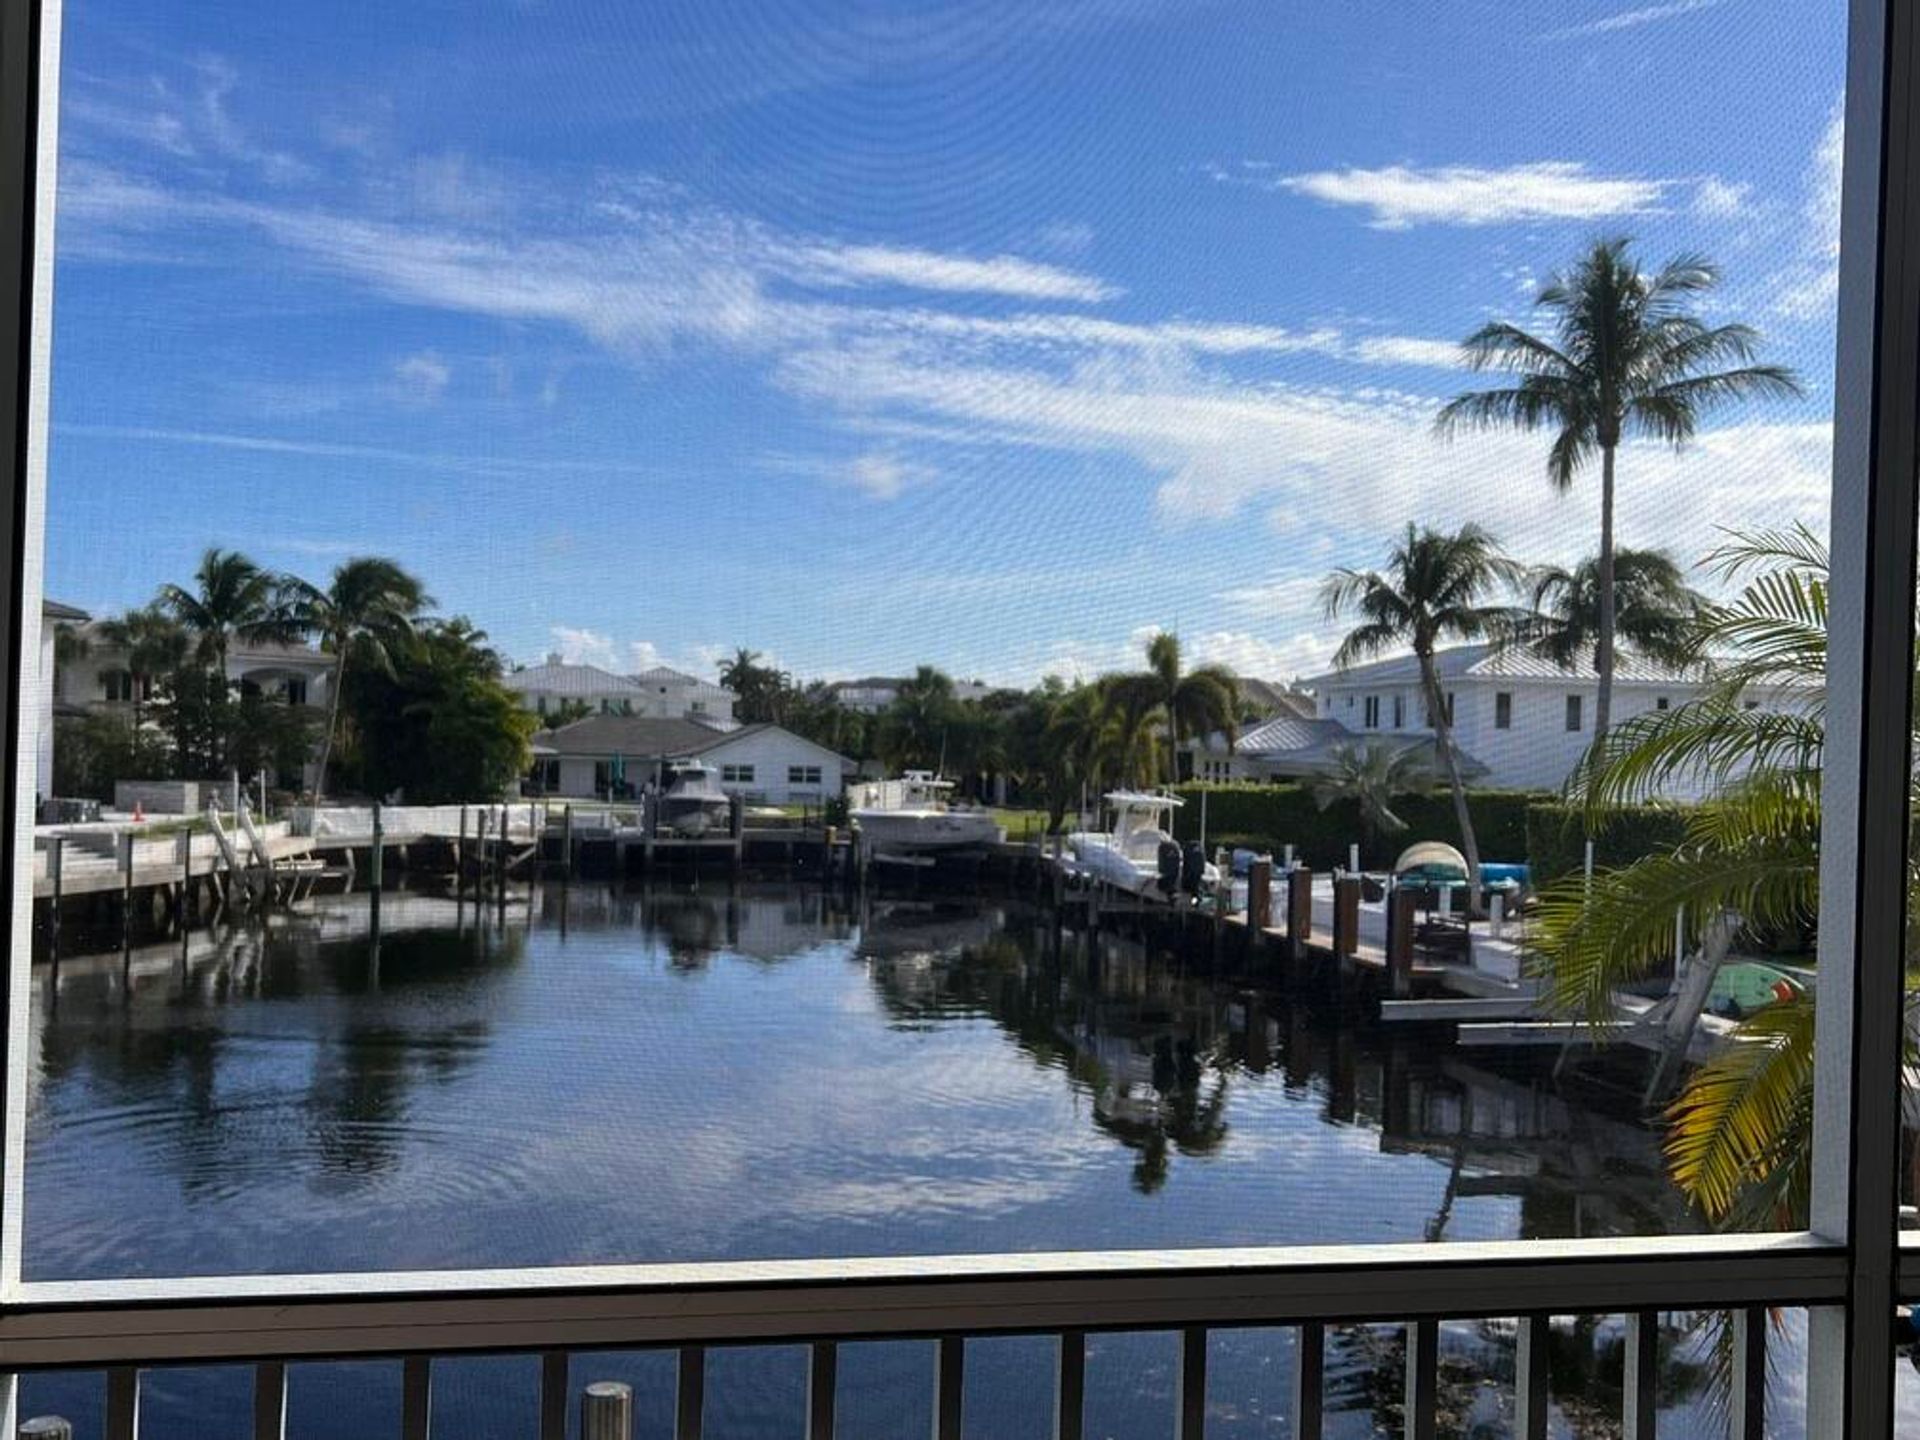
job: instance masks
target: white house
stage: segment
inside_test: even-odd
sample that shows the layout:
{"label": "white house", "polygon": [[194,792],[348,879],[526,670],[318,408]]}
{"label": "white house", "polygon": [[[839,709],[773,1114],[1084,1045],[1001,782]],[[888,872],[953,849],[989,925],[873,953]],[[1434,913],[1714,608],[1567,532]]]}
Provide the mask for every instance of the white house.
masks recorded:
{"label": "white house", "polygon": [[[127,712],[138,702],[151,700],[151,677],[136,674],[130,669],[128,652],[108,639],[100,622],[72,626],[79,645],[58,667],[54,703],[74,712]],[[311,645],[234,641],[229,645],[226,669],[229,680],[245,689],[300,705],[324,705],[333,659]]]}
{"label": "white house", "polygon": [[840,794],[856,766],[851,760],[779,726],[759,723],[721,732],[697,720],[607,714],[590,716],[534,738],[535,762],[528,786],[536,793],[575,798],[633,798],[670,760],[696,758],[715,768],[721,787],[754,803],[783,804],[819,803]]}
{"label": "white house", "polygon": [[54,718],[60,707],[59,687],[60,669],[57,659],[58,635],[62,629],[76,630],[91,620],[87,611],[49,599],[42,602],[38,660],[35,678],[37,733],[35,737],[36,761],[36,793],[39,800],[53,796]]}
{"label": "white house", "polygon": [[724,687],[666,667],[658,667],[625,677],[642,693],[633,708],[633,713],[653,718],[694,719],[725,729],[735,726],[734,707],[738,696]]}
{"label": "white house", "polygon": [[[830,683],[827,690],[832,699],[844,709],[870,715],[886,710],[898,696],[902,688],[912,682],[906,678],[874,676]],[[958,701],[980,701],[993,692],[993,687],[977,682],[953,681],[953,696]]]}
{"label": "white house", "polygon": [[[1473,645],[1448,648],[1435,655],[1438,677],[1451,713],[1455,744],[1471,777],[1489,788],[1558,790],[1591,744],[1598,683],[1590,664],[1571,671],[1524,650]],[[1192,746],[1194,776],[1200,779],[1281,779],[1315,773],[1335,747],[1362,739],[1431,749],[1432,736],[1416,658],[1408,654],[1333,672],[1309,682],[1318,711],[1309,721],[1282,717],[1244,733],[1230,754],[1219,736]],[[1621,655],[1614,671],[1613,722],[1678,706],[1699,697],[1705,685],[1701,673],[1676,671],[1630,655]],[[1795,689],[1777,688],[1756,692],[1743,702],[1750,708],[1785,709],[1806,705],[1811,697]]]}
{"label": "white house", "polygon": [[503,677],[505,688],[519,696],[522,706],[543,715],[577,702],[603,714],[639,714],[644,692],[632,680],[591,665],[563,663],[557,655],[550,655],[544,663],[512,671]]}

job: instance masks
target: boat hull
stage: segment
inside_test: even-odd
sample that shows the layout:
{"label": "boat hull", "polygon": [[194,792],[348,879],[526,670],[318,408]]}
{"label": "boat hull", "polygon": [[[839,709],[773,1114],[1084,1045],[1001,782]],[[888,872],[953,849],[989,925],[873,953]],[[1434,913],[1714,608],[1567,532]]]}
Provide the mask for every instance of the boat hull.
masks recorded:
{"label": "boat hull", "polygon": [[1002,833],[989,814],[974,812],[859,809],[850,815],[859,828],[863,840],[875,854],[923,854],[976,848],[999,842]]}

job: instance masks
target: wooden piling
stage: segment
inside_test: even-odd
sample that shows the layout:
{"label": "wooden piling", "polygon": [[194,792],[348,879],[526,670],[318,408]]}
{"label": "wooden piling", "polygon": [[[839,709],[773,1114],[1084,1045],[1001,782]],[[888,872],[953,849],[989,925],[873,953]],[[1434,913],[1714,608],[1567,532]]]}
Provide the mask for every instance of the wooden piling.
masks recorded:
{"label": "wooden piling", "polygon": [[576,862],[574,822],[574,811],[570,803],[563,808],[563,878],[569,881],[573,878]]}
{"label": "wooden piling", "polygon": [[1287,939],[1298,955],[1312,941],[1312,871],[1304,866],[1289,871],[1287,875]]}
{"label": "wooden piling", "polygon": [[120,916],[123,939],[129,934],[133,916],[133,881],[135,836],[129,829],[120,836],[121,888]]}
{"label": "wooden piling", "polygon": [[62,901],[64,837],[56,835],[50,839],[48,850],[48,862],[51,890],[49,911],[50,933],[50,949],[53,956],[57,959],[59,946]]}
{"label": "wooden piling", "polygon": [[180,868],[180,878],[175,907],[175,918],[177,923],[184,927],[187,922],[192,879],[192,834],[190,827],[180,831],[177,838],[177,851]]}
{"label": "wooden piling", "polygon": [[1357,953],[1359,940],[1359,911],[1361,895],[1361,882],[1358,876],[1343,875],[1335,880],[1333,912],[1333,949],[1336,956],[1349,957]]}
{"label": "wooden piling", "polygon": [[589,1384],[583,1392],[581,1404],[581,1440],[631,1440],[633,1424],[633,1400],[631,1387],[621,1382],[601,1381]]}
{"label": "wooden piling", "polygon": [[1387,965],[1390,997],[1397,999],[1409,998],[1412,993],[1413,947],[1418,894],[1414,888],[1402,885],[1393,889],[1388,896]]}
{"label": "wooden piling", "polygon": [[384,887],[384,832],[381,802],[374,801],[371,812],[371,840],[369,870],[369,886],[376,893]]}
{"label": "wooden piling", "polygon": [[1269,925],[1271,913],[1272,860],[1258,857],[1248,867],[1247,918],[1250,939],[1255,937]]}
{"label": "wooden piling", "polygon": [[468,807],[464,804],[460,805],[458,841],[455,853],[456,891],[457,896],[463,889],[468,857],[467,850],[468,824]]}

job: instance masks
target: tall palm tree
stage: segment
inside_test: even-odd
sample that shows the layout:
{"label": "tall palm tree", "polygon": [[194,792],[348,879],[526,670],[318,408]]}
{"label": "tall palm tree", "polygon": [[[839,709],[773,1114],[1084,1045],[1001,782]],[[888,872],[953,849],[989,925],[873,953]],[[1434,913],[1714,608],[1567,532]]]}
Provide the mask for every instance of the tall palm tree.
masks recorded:
{"label": "tall palm tree", "polygon": [[934,768],[944,763],[944,749],[957,708],[953,680],[935,667],[921,665],[914,676],[900,685],[893,701],[882,714],[880,729],[881,750],[895,767]]}
{"label": "tall palm tree", "polygon": [[[1664,551],[1621,548],[1614,556],[1615,635],[1627,646],[1650,659],[1676,668],[1689,662],[1694,652],[1694,631],[1707,601],[1685,583],[1680,567]],[[1537,567],[1528,578],[1537,620],[1528,648],[1568,670],[1597,657],[1601,619],[1599,557],[1589,557],[1570,569],[1554,566]]]}
{"label": "tall palm tree", "polygon": [[283,580],[239,552],[214,548],[206,550],[195,573],[195,587],[191,590],[170,583],[160,588],[156,604],[195,635],[200,659],[224,677],[229,650],[233,639],[256,643],[293,638],[295,633],[280,602]]}
{"label": "tall palm tree", "polygon": [[1151,637],[1147,645],[1149,693],[1153,694],[1165,727],[1167,746],[1167,779],[1177,781],[1179,746],[1188,738],[1195,735],[1224,734],[1230,751],[1237,740],[1238,682],[1232,672],[1221,666],[1207,665],[1183,672],[1179,639],[1173,633],[1161,632]]}
{"label": "tall palm tree", "polygon": [[343,561],[324,590],[303,581],[289,580],[283,585],[278,602],[285,621],[316,640],[333,659],[326,717],[315,780],[315,802],[322,798],[337,733],[343,683],[351,660],[391,674],[397,649],[414,637],[416,622],[432,601],[418,580],[389,558],[363,557]]}
{"label": "tall palm tree", "polygon": [[1616,633],[1615,518],[1616,454],[1623,439],[1637,434],[1678,448],[1694,435],[1702,418],[1715,407],[1755,397],[1789,397],[1801,393],[1794,373],[1784,366],[1754,363],[1760,336],[1746,324],[1709,325],[1686,308],[1719,283],[1719,269],[1699,254],[1681,254],[1650,274],[1642,270],[1626,237],[1598,239],[1574,265],[1541,288],[1534,304],[1553,319],[1550,338],[1503,321],[1485,324],[1462,343],[1470,368],[1510,372],[1520,378],[1510,387],[1464,393],[1441,408],[1436,425],[1443,436],[1465,427],[1556,431],[1546,462],[1550,484],[1564,492],[1597,453],[1601,469],[1601,525],[1597,567],[1598,621],[1595,648],[1599,685],[1595,719],[1596,739],[1610,728]]}
{"label": "tall palm tree", "polygon": [[1361,622],[1345,636],[1333,659],[1339,669],[1403,646],[1413,649],[1437,753],[1447,772],[1466,862],[1472,903],[1478,905],[1480,858],[1446,699],[1437,674],[1436,651],[1445,642],[1491,639],[1504,644],[1525,619],[1515,607],[1484,603],[1491,592],[1520,582],[1523,571],[1485,530],[1470,523],[1452,534],[1410,524],[1389,555],[1385,572],[1338,569],[1325,580],[1321,594],[1328,619],[1357,614]]}

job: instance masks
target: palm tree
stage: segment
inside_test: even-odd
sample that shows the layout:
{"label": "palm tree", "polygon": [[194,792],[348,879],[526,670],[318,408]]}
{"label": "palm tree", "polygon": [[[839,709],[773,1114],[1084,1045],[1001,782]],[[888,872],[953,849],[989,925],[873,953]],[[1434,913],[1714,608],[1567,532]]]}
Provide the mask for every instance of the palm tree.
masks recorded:
{"label": "palm tree", "polygon": [[1173,633],[1161,632],[1152,636],[1147,645],[1147,692],[1153,696],[1166,730],[1168,767],[1167,778],[1178,781],[1178,748],[1190,736],[1220,733],[1225,736],[1230,752],[1237,738],[1238,683],[1233,674],[1222,666],[1207,665],[1183,673],[1179,639]]}
{"label": "palm tree", "polygon": [[322,798],[337,733],[343,684],[351,659],[391,675],[397,647],[412,639],[419,616],[432,602],[419,581],[392,560],[362,556],[342,562],[324,591],[303,581],[288,580],[281,589],[280,606],[286,622],[314,638],[333,659],[326,720],[315,779],[315,802]]}
{"label": "palm tree", "polygon": [[[1706,602],[1701,594],[1685,584],[1680,567],[1663,551],[1622,548],[1614,556],[1615,633],[1618,639],[1648,658],[1676,668],[1685,665],[1694,653],[1694,631]],[[1533,605],[1538,614],[1528,648],[1570,671],[1589,659],[1597,665],[1601,612],[1598,557],[1589,557],[1571,569],[1547,565],[1534,570],[1528,580]]]}
{"label": "palm tree", "polygon": [[283,579],[260,567],[242,553],[214,548],[205,551],[195,574],[194,590],[171,584],[161,587],[156,604],[196,636],[199,657],[224,679],[229,648],[233,639],[256,643],[292,639],[296,633],[280,603]]}
{"label": "palm tree", "polygon": [[[1610,1020],[1615,989],[1674,961],[1676,920],[1684,922],[1688,942],[1728,912],[1762,929],[1811,926],[1816,918],[1826,636],[1826,553],[1810,532],[1800,528],[1737,538],[1709,559],[1727,580],[1751,576],[1735,600],[1710,608],[1699,626],[1698,653],[1725,655],[1701,696],[1673,710],[1633,716],[1594,744],[1571,786],[1593,825],[1678,787],[1705,789],[1710,797],[1692,812],[1682,845],[1594,875],[1588,884],[1576,876],[1544,889],[1529,943],[1556,1007],[1566,1013]],[[1676,1183],[1712,1220],[1739,1228],[1800,1223],[1807,1197],[1812,1089],[1812,997],[1773,1005],[1740,1024],[1738,1039],[1693,1073],[1669,1112],[1668,1159]],[[1807,699],[1784,709],[1747,709],[1746,697],[1754,687],[1793,685]]]}
{"label": "palm tree", "polygon": [[154,677],[182,666],[187,661],[192,644],[186,628],[169,613],[156,605],[128,611],[121,616],[103,620],[94,628],[94,634],[106,647],[125,652],[130,684],[133,724],[137,731],[143,723],[143,708]]}
{"label": "palm tree", "polygon": [[1594,734],[1604,736],[1610,725],[1616,625],[1615,483],[1617,450],[1625,436],[1643,436],[1678,448],[1694,435],[1703,416],[1713,408],[1753,397],[1791,397],[1801,392],[1793,372],[1784,366],[1753,363],[1760,336],[1745,324],[1708,325],[1686,307],[1719,284],[1719,270],[1701,255],[1681,254],[1651,274],[1642,271],[1625,236],[1596,241],[1574,266],[1542,287],[1534,304],[1552,315],[1551,339],[1502,321],[1486,324],[1463,341],[1464,358],[1473,370],[1502,370],[1520,377],[1511,387],[1464,393],[1441,408],[1436,424],[1443,437],[1463,427],[1556,431],[1546,462],[1549,482],[1563,493],[1597,452],[1601,463],[1601,520],[1596,582],[1599,600],[1595,653],[1599,682]]}
{"label": "palm tree", "polygon": [[1508,640],[1525,619],[1514,607],[1483,604],[1490,590],[1520,582],[1522,567],[1503,555],[1494,537],[1472,523],[1452,534],[1410,524],[1389,555],[1385,572],[1340,569],[1323,584],[1322,598],[1328,619],[1356,613],[1362,622],[1346,635],[1333,659],[1339,669],[1404,645],[1414,650],[1436,749],[1447,772],[1468,871],[1471,903],[1479,904],[1479,853],[1446,699],[1439,682],[1435,656],[1444,641]]}
{"label": "palm tree", "polygon": [[896,768],[935,768],[943,764],[948,731],[955,717],[957,703],[952,679],[934,667],[921,665],[912,679],[901,684],[892,702],[880,718],[880,749]]}
{"label": "palm tree", "polygon": [[1397,834],[1407,829],[1407,823],[1392,807],[1396,797],[1406,794],[1425,794],[1431,787],[1433,776],[1425,758],[1415,747],[1390,745],[1374,738],[1361,743],[1345,743],[1332,749],[1329,768],[1309,779],[1307,788],[1321,811],[1346,800],[1356,804],[1363,827],[1369,836]]}

